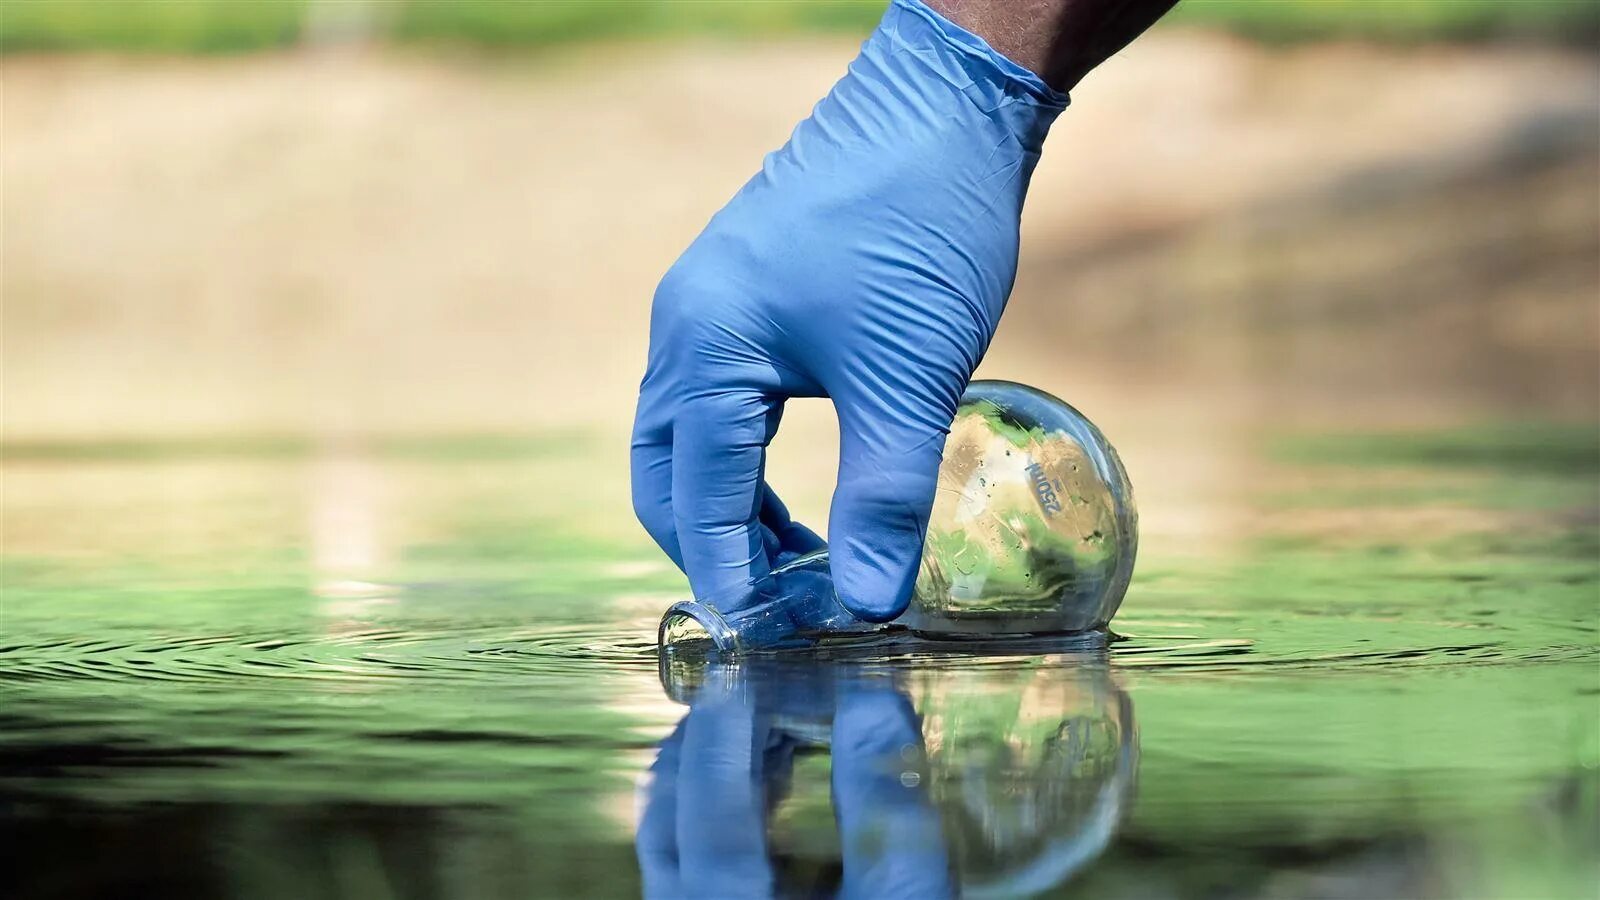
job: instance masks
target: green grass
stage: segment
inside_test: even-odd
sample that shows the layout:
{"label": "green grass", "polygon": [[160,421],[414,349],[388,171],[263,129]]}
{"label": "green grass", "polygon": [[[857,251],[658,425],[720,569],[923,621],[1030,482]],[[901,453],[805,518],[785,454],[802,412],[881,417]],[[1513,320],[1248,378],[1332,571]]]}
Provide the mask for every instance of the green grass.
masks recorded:
{"label": "green grass", "polygon": [[0,52],[108,50],[160,53],[214,53],[248,51],[288,45],[299,39],[305,17],[305,0],[0,0]]}
{"label": "green grass", "polygon": [[[820,32],[866,34],[882,12],[882,0],[461,0],[379,0],[370,7],[370,29],[380,38],[396,42],[521,49],[600,39],[679,37],[689,35],[758,37]],[[1341,37],[1398,41],[1491,39],[1513,37],[1592,43],[1600,36],[1600,4],[1592,0],[1186,0],[1171,17],[1177,22],[1228,29],[1253,38],[1276,42]],[[295,44],[308,32],[309,0],[3,0],[0,4],[0,52],[105,50],[160,53],[225,53],[269,49]],[[318,8],[345,19],[353,8],[326,4]]]}
{"label": "green grass", "polygon": [[673,37],[702,34],[745,37],[824,32],[868,33],[881,15],[885,4],[879,0],[761,0],[757,2],[728,2],[724,0],[602,0],[595,2],[506,3],[499,0],[407,0],[394,19],[391,33],[396,40],[412,42],[448,42],[494,47],[531,47],[605,38]]}
{"label": "green grass", "polygon": [[1185,0],[1174,14],[1176,21],[1217,26],[1270,43],[1335,38],[1355,38],[1402,42],[1528,38],[1592,45],[1600,34],[1600,4],[1590,0]]}

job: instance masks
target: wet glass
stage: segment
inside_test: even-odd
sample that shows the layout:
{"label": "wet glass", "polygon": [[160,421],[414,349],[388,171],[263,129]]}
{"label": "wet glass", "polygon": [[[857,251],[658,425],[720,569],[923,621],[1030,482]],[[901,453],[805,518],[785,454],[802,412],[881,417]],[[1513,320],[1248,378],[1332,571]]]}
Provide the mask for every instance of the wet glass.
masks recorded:
{"label": "wet glass", "polygon": [[692,651],[708,644],[721,651],[742,653],[809,648],[824,640],[912,634],[945,639],[1063,635],[1103,636],[1127,589],[1137,551],[1137,517],[1131,484],[1117,453],[1098,428],[1072,406],[1042,391],[1012,382],[974,381],[963,395],[946,442],[919,570],[908,610],[894,621],[880,625],[856,620],[833,593],[826,549],[776,567],[753,601],[740,597],[730,607],[711,597],[678,602],[664,613],[657,637],[662,648]]}
{"label": "wet glass", "polygon": [[1137,517],[1131,484],[1116,451],[1092,422],[1066,403],[1038,389],[1003,381],[976,381],[964,395],[948,436],[911,609],[900,621],[913,630],[944,635],[1073,633],[1102,629],[1111,621],[1128,587],[1137,551]]}

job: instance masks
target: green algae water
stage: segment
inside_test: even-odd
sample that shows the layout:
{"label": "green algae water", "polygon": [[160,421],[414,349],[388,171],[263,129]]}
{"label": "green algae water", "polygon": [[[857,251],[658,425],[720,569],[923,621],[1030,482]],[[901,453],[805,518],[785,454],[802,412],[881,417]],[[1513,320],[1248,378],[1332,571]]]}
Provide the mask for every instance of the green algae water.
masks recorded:
{"label": "green algae water", "polygon": [[1240,453],[1248,475],[1203,540],[1161,539],[1160,493],[1142,498],[1152,534],[1105,652],[1046,646],[902,646],[875,653],[661,666],[654,651],[655,619],[685,586],[627,522],[619,496],[586,496],[579,486],[608,451],[568,440],[412,441],[334,448],[293,442],[19,446],[6,452],[3,606],[0,610],[0,821],[9,858],[0,879],[6,897],[396,897],[861,896],[1590,897],[1600,872],[1600,467],[1593,429],[1497,427],[1431,433],[1272,437]]}

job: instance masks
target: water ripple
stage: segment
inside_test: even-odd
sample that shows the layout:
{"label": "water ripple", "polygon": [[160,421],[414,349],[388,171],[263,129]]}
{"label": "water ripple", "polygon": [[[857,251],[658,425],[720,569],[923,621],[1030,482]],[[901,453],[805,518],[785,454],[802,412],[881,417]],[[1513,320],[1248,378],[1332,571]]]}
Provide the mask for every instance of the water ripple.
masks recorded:
{"label": "water ripple", "polygon": [[290,684],[306,681],[458,680],[619,670],[648,671],[655,667],[655,647],[648,628],[614,625],[608,628],[565,626],[534,628],[465,627],[454,629],[365,628],[317,634],[224,633],[195,635],[155,635],[132,641],[125,634],[114,640],[55,638],[10,642],[0,650],[0,682],[18,683],[89,680],[103,681],[207,683],[235,680],[281,681]]}
{"label": "water ripple", "polygon": [[[651,622],[643,619],[597,625],[414,627],[364,626],[326,632],[293,634],[234,631],[220,633],[101,638],[58,637],[8,642],[0,651],[0,681],[14,684],[69,681],[216,683],[239,681],[290,686],[310,681],[385,683],[588,676],[651,672],[658,666]],[[1542,645],[1519,642],[1517,630],[1460,622],[1407,623],[1404,635],[1390,635],[1379,621],[1364,627],[1342,623],[1335,638],[1318,625],[1319,617],[1278,616],[1270,621],[1166,621],[1149,616],[1120,624],[1109,657],[1120,668],[1145,670],[1238,671],[1538,663],[1595,658],[1595,646],[1580,641]],[[902,634],[886,639],[843,641],[812,652],[814,656],[919,668],[1027,665],[1054,654],[1081,654],[1088,645],[1067,638],[970,642],[924,639]],[[1268,643],[1253,634],[1271,635]]]}

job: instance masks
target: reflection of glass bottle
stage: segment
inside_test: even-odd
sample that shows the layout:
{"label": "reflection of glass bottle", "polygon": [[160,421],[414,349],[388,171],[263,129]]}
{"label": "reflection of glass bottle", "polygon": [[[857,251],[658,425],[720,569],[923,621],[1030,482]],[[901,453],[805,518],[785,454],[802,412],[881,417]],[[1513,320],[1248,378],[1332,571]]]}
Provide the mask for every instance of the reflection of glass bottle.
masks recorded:
{"label": "reflection of glass bottle", "polygon": [[1127,807],[1139,757],[1131,703],[1112,678],[1102,652],[1049,656],[1044,666],[902,667],[880,660],[864,665],[790,657],[662,666],[668,696],[691,707],[661,748],[646,783],[637,843],[648,896],[733,896],[798,893],[847,896],[1025,896],[1048,891],[1068,881],[1106,848]]}
{"label": "reflection of glass bottle", "polygon": [[1104,850],[1119,825],[1131,792],[1138,761],[1138,740],[1131,702],[1112,677],[1102,652],[1049,657],[1050,665],[1009,671],[980,666],[917,670],[906,681],[926,735],[932,802],[940,810],[953,864],[961,873],[963,897],[1031,896],[1066,882]]}
{"label": "reflection of glass bottle", "polygon": [[1041,391],[1011,382],[977,381],[964,394],[946,443],[919,573],[909,609],[887,626],[856,621],[837,601],[829,579],[825,550],[776,568],[762,600],[725,613],[712,598],[675,604],[662,619],[659,641],[664,648],[706,638],[723,650],[741,651],[806,646],[830,635],[909,630],[942,637],[1081,633],[1103,630],[1119,607],[1132,573],[1137,543],[1137,521],[1131,486],[1118,456],[1101,432],[1071,406]]}

